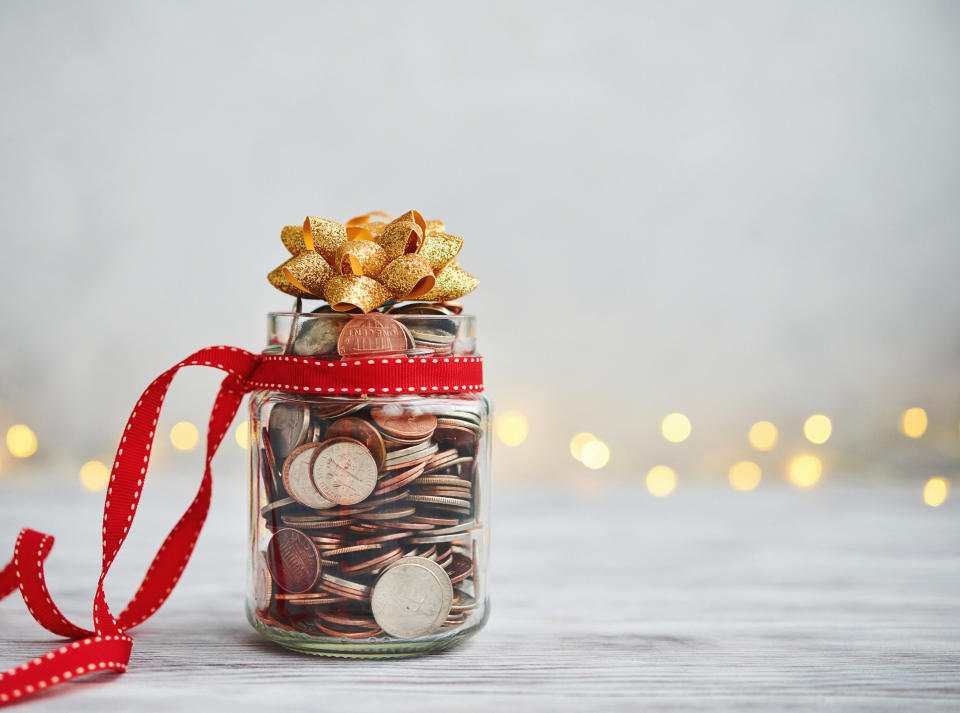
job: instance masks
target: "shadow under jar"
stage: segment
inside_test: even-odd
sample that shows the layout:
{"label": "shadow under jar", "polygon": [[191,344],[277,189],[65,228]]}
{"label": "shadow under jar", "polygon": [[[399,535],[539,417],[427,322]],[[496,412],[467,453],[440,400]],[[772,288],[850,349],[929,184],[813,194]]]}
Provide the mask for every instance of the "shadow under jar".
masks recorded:
{"label": "shadow under jar", "polygon": [[[326,395],[257,390],[250,395],[250,551],[247,616],[254,628],[267,638],[290,649],[313,654],[356,657],[405,657],[445,648],[479,631],[488,617],[487,569],[489,545],[489,401],[480,393],[397,395]],[[284,353],[330,361],[376,357],[440,358],[476,355],[475,319],[439,305],[412,304],[397,307],[391,312],[352,316],[333,312],[268,314],[268,353]]]}

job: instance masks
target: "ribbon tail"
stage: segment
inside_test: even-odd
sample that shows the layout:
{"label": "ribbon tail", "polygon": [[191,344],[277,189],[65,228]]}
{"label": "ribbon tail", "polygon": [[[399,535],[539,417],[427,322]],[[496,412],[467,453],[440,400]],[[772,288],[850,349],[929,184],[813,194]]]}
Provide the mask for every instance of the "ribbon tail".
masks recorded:
{"label": "ribbon tail", "polygon": [[[43,562],[52,547],[53,537],[26,528],[19,535],[13,559],[0,573],[0,599],[19,587],[31,615],[48,630],[69,637],[84,637],[0,674],[0,706],[14,703],[71,678],[107,670],[126,671],[133,640],[123,632],[150,617],[169,596],[192,553],[210,503],[211,481],[211,461],[249,387],[247,381],[261,361],[259,356],[233,347],[213,347],[198,351],[160,376],[148,387],[129,418],[115,460],[104,506],[102,567],[93,609],[95,633],[76,626],[67,620],[51,600],[44,581]],[[112,615],[105,599],[103,582],[132,525],[146,473],[159,413],[172,379],[181,368],[193,365],[212,366],[228,373],[217,396],[209,421],[204,475],[197,495],[158,551],[139,588],[119,619]]]}

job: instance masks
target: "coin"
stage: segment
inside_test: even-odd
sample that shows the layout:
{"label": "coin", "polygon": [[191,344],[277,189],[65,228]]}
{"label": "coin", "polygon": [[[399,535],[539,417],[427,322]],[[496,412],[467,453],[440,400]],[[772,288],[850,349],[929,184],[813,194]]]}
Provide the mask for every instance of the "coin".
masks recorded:
{"label": "coin", "polygon": [[309,443],[298,447],[289,455],[284,463],[282,471],[282,478],[284,486],[291,497],[303,505],[317,509],[326,509],[335,507],[336,503],[323,496],[314,483],[312,475],[313,461],[321,445],[313,443]]}
{"label": "coin", "polygon": [[363,444],[352,439],[340,437],[324,441],[319,447],[312,465],[312,480],[316,488],[323,497],[338,504],[349,505],[361,502],[372,493],[376,485],[378,469],[375,459]]}
{"label": "coin", "polygon": [[271,600],[273,580],[270,573],[265,556],[262,552],[257,552],[254,563],[253,582],[253,597],[255,606],[257,610],[263,611],[267,609]]}
{"label": "coin", "polygon": [[434,562],[423,557],[404,557],[384,569],[374,585],[371,600],[371,606],[374,618],[379,626],[387,633],[398,638],[414,638],[432,633],[439,629],[449,614],[453,599],[453,587],[445,570]]}
{"label": "coin", "polygon": [[298,446],[303,443],[306,438],[310,422],[309,409],[305,404],[278,402],[272,404],[267,418],[270,442],[274,457],[279,461],[284,459]]}
{"label": "coin", "polygon": [[376,462],[378,470],[382,468],[387,457],[384,441],[378,430],[367,421],[354,417],[340,418],[328,427],[324,438],[329,439],[339,437],[344,437],[352,439],[364,444],[373,456]]}
{"label": "coin", "polygon": [[310,538],[298,530],[285,528],[276,531],[267,546],[267,562],[269,570],[279,587],[290,593],[298,593],[305,592],[313,586],[321,572],[320,556]]}
{"label": "coin", "polygon": [[293,353],[300,356],[336,356],[339,337],[343,327],[343,323],[338,317],[316,317],[307,319],[299,331],[293,345]]}
{"label": "coin", "polygon": [[414,341],[408,330],[396,320],[383,314],[373,313],[354,317],[343,327],[338,339],[337,350],[342,358],[346,359],[376,356],[383,356],[400,354],[414,346]]}
{"label": "coin", "polygon": [[390,435],[400,438],[415,439],[429,437],[435,430],[437,426],[437,417],[431,413],[405,408],[396,404],[375,407],[370,410],[370,416],[381,430]]}

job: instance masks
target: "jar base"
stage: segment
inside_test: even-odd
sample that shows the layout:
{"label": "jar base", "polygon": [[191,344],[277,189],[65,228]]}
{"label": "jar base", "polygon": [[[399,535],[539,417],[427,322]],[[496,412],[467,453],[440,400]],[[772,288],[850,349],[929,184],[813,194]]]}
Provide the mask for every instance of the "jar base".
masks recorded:
{"label": "jar base", "polygon": [[403,641],[391,638],[377,637],[361,640],[323,638],[266,624],[247,606],[246,615],[252,627],[265,638],[283,647],[300,653],[337,658],[377,659],[390,658],[407,658],[437,652],[455,645],[472,636],[485,625],[489,616],[489,603],[485,601],[482,616],[472,623],[460,627],[453,632],[420,639]]}

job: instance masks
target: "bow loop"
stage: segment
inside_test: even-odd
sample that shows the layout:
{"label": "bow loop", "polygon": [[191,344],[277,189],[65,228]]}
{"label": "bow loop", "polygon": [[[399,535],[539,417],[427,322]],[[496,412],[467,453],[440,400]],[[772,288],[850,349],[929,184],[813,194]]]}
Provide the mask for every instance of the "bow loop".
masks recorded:
{"label": "bow loop", "polygon": [[448,301],[458,299],[476,288],[478,280],[459,266],[456,259],[463,246],[463,238],[446,233],[446,226],[442,220],[426,220],[417,210],[410,210],[393,219],[384,212],[374,211],[349,219],[345,224],[309,215],[301,226],[285,226],[281,232],[281,241],[292,256],[268,274],[268,281],[280,291],[296,297],[325,299],[336,312],[358,308],[366,314],[392,300]]}

